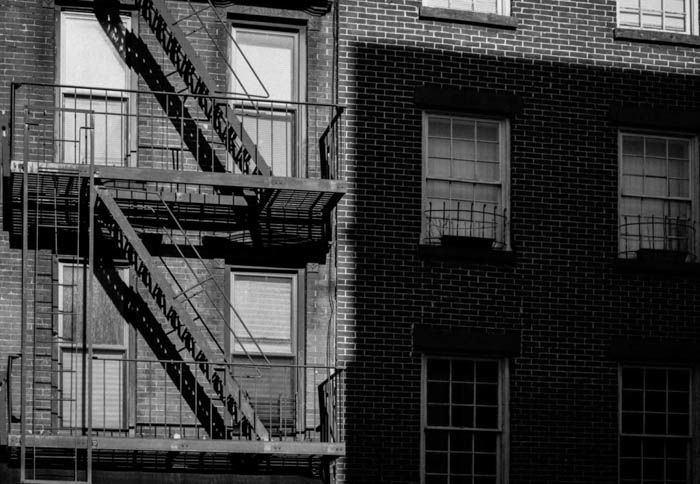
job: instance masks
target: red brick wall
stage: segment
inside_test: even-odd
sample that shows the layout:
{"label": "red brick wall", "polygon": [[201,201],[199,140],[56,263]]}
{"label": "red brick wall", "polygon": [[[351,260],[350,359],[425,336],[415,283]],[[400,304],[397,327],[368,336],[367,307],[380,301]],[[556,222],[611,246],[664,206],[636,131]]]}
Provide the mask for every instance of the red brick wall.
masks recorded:
{"label": "red brick wall", "polygon": [[[339,209],[339,354],[347,369],[348,394],[345,427],[348,451],[339,469],[343,482],[419,483],[420,393],[420,355],[411,351],[411,324],[420,323],[468,328],[497,333],[514,330],[522,334],[521,355],[511,361],[511,412],[510,483],[614,483],[617,478],[617,362],[606,355],[612,338],[630,336],[699,341],[700,283],[695,275],[624,273],[613,266],[617,250],[617,128],[608,121],[609,104],[617,102],[696,110],[700,107],[697,52],[692,48],[614,40],[615,2],[512,1],[512,14],[520,21],[517,30],[418,19],[419,0],[374,1],[342,0],[340,26],[340,103],[348,106],[345,175],[352,188]],[[425,83],[521,96],[524,110],[511,120],[511,191],[513,264],[427,260],[417,257],[421,218],[421,111],[413,103],[414,90]]]}

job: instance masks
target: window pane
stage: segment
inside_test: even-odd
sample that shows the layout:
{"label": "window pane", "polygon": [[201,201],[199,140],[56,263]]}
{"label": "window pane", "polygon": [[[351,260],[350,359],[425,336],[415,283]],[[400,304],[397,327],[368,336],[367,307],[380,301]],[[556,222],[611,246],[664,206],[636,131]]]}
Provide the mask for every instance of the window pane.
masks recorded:
{"label": "window pane", "polygon": [[437,403],[444,403],[449,402],[450,394],[450,384],[447,382],[430,382],[429,380],[427,390],[427,401]]}
{"label": "window pane", "polygon": [[429,380],[433,380],[450,381],[450,361],[446,359],[429,359],[427,363],[427,375]]}
{"label": "window pane", "polygon": [[445,178],[445,179],[450,177],[450,160],[443,158],[430,158],[428,162],[428,176],[436,178]]}
{"label": "window pane", "polygon": [[456,160],[452,162],[452,177],[456,179],[467,180],[475,180],[475,163],[470,161]]}
{"label": "window pane", "polygon": [[[115,429],[124,427],[123,416],[124,382],[122,360],[124,351],[104,352],[93,350],[94,358],[92,362],[92,424],[95,429]],[[87,384],[83,377],[83,353],[79,351],[62,350],[61,389],[62,394],[61,407],[63,427],[82,427],[87,426],[87,419],[82,415],[83,397],[87,388]]]}
{"label": "window pane", "polygon": [[239,118],[247,134],[254,142],[257,149],[252,156],[255,161],[259,157],[267,163],[275,176],[294,176],[293,170],[295,154],[295,141],[297,134],[296,112],[288,106],[281,106],[277,109],[271,108],[264,108],[254,113],[244,114]]}
{"label": "window pane", "polygon": [[490,142],[477,142],[477,159],[480,161],[488,161],[495,162],[499,161],[499,149],[498,144]]}
{"label": "window pane", "polygon": [[475,201],[480,202],[485,202],[494,204],[498,204],[500,201],[500,186],[494,185],[475,185]]}
{"label": "window pane", "polygon": [[500,165],[497,163],[491,163],[479,162],[476,164],[477,168],[477,174],[476,178],[480,181],[499,181],[500,177]]}
{"label": "window pane", "polygon": [[[426,184],[427,196],[430,198],[450,199],[450,183],[446,181],[428,180]],[[432,207],[435,209],[436,207]]]}
{"label": "window pane", "polygon": [[435,430],[427,429],[425,436],[425,444],[427,450],[447,451],[449,442],[449,431],[445,430]]}
{"label": "window pane", "polygon": [[[82,345],[83,339],[83,295],[85,290],[83,286],[84,266],[69,264],[61,264],[60,292],[61,296],[59,303],[61,334],[63,342]],[[124,338],[125,324],[124,319],[112,300],[107,294],[97,278],[93,275],[91,290],[92,297],[86,324],[94,345],[118,345],[122,347],[125,343]],[[126,277],[126,271],[121,272],[122,277]]]}
{"label": "window pane", "polygon": [[474,402],[474,385],[471,383],[452,383],[452,404],[470,404]]}
{"label": "window pane", "polygon": [[451,124],[449,119],[442,118],[436,117],[429,117],[428,121],[429,127],[429,136],[432,140],[435,137],[447,138],[448,139],[450,138],[451,128]]}
{"label": "window pane", "polygon": [[427,410],[427,421],[428,425],[433,426],[450,426],[450,409],[449,405],[428,405]]}
{"label": "window pane", "polygon": [[264,88],[269,92],[269,99],[285,101],[295,101],[294,85],[296,76],[295,67],[295,35],[281,32],[245,29],[233,27],[233,35],[241,51],[232,46],[232,66],[239,80],[232,79],[234,92],[242,94],[246,92],[251,95],[262,97],[266,97]]}
{"label": "window pane", "polygon": [[470,120],[465,120],[457,118],[453,118],[453,127],[452,134],[453,138],[457,139],[474,140],[475,138],[475,122]]}
{"label": "window pane", "polygon": [[429,145],[428,156],[431,158],[441,158],[450,159],[451,155],[451,142],[449,139],[437,138],[429,138]]}
{"label": "window pane", "polygon": [[627,154],[623,156],[623,174],[628,175],[644,175],[643,167],[644,169],[644,158],[641,156],[636,156]]}
{"label": "window pane", "polygon": [[[475,145],[474,141],[463,140],[453,140],[453,158],[461,160],[476,160]],[[471,176],[473,177],[473,173]]]}
{"label": "window pane", "polygon": [[[129,89],[129,70],[97,20],[92,14],[84,14],[73,12],[63,12],[61,22],[61,84],[116,89]],[[130,28],[130,18],[122,17],[124,24]]]}
{"label": "window pane", "polygon": [[292,350],[292,329],[294,318],[294,283],[292,277],[281,277],[277,276],[240,274],[234,273],[232,287],[232,301],[237,313],[232,314],[233,326],[233,335],[232,339],[234,351],[239,352],[243,350],[241,343],[248,352],[258,355],[258,351],[252,340],[256,341],[265,354],[290,354]]}

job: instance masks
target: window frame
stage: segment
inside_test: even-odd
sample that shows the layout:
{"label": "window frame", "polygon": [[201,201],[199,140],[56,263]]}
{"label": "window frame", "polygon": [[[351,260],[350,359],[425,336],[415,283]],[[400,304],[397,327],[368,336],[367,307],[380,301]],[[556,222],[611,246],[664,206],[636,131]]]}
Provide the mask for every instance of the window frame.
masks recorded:
{"label": "window frame", "polygon": [[511,0],[497,0],[497,12],[490,12],[474,9],[463,8],[451,6],[451,4],[455,0],[446,0],[448,4],[447,6],[440,6],[436,0],[421,0],[422,7],[433,8],[439,8],[479,14],[483,14],[507,16],[511,16]]}
{"label": "window frame", "polygon": [[[700,146],[697,134],[689,132],[651,129],[618,128],[617,133],[617,163],[618,175],[617,220],[617,250],[618,258],[624,258],[622,231],[623,222],[621,210],[623,198],[623,178],[624,174],[623,167],[623,136],[638,136],[663,138],[667,140],[684,140],[689,141],[689,194],[691,215],[690,220],[696,228],[700,228],[698,224],[700,220],[700,210],[698,206],[700,191],[700,181],[698,177],[700,170],[698,164],[700,153]],[[690,249],[697,258],[699,256],[700,236],[695,232]],[[672,199],[658,197],[636,197],[640,198],[647,198]],[[632,198],[629,194],[625,197]]]}
{"label": "window frame", "polygon": [[[657,29],[646,27],[641,25],[641,17],[639,27],[621,24],[621,12],[622,8],[621,4],[621,0],[616,0],[616,27],[624,29],[640,30],[645,31],[673,34],[698,35],[699,31],[699,9],[698,0],[684,0],[686,5],[686,29],[683,31],[668,30],[663,28]],[[641,3],[645,0],[640,0],[640,18],[641,16]],[[662,23],[663,21],[663,9],[662,12]]]}
{"label": "window frame", "polygon": [[[436,354],[422,353],[421,358],[421,388],[420,411],[420,484],[425,484],[426,478],[426,431],[430,428],[427,424],[427,366],[428,360],[469,361],[475,362],[482,361],[494,362],[498,363],[498,430],[476,429],[471,431],[476,432],[484,432],[495,433],[499,436],[497,443],[496,484],[509,484],[509,448],[510,426],[509,412],[510,390],[510,359],[505,357],[497,357]],[[460,427],[438,427],[447,430],[460,430]]]}
{"label": "window frame", "polygon": [[[235,116],[240,117],[235,113],[240,111],[243,115],[247,112],[253,113],[256,120],[262,118],[256,102],[262,103],[263,107],[269,106],[271,115],[263,114],[264,119],[273,119],[276,114],[290,114],[291,148],[289,155],[291,159],[287,160],[289,174],[278,176],[296,177],[304,177],[305,167],[301,165],[305,159],[305,146],[303,142],[307,132],[306,119],[302,107],[306,101],[307,93],[307,34],[305,26],[278,22],[247,20],[241,20],[235,19],[230,22],[230,37],[227,43],[227,56],[230,67],[235,64],[234,57],[237,52],[241,53],[240,47],[234,47],[238,31],[263,32],[274,35],[290,36],[293,40],[291,85],[291,99],[285,100],[252,96],[248,100],[245,93],[236,93],[235,86],[236,80],[229,69],[226,73],[226,87],[227,93],[239,99],[233,99],[231,108]],[[273,160],[265,160],[274,173]],[[229,160],[229,166],[233,162]]]}
{"label": "window frame", "polygon": [[[291,312],[290,345],[290,353],[270,353],[265,356],[280,359],[291,359],[295,362],[302,358],[303,350],[302,338],[304,333],[305,295],[302,287],[303,271],[290,269],[232,266],[229,271],[228,284],[228,292],[230,304],[235,307],[234,286],[235,275],[279,277],[290,279],[292,283],[292,293],[291,297],[292,305]],[[235,342],[232,335],[234,320],[233,310],[229,308],[226,313],[228,317],[228,323],[230,330],[226,331],[225,344],[228,353],[232,358],[239,357],[246,358],[244,351],[235,351]],[[250,355],[255,358],[255,354]]]}
{"label": "window frame", "polygon": [[[504,247],[498,250],[511,251],[511,234],[510,179],[511,165],[510,160],[511,144],[510,118],[501,116],[489,116],[431,110],[423,110],[422,115],[422,132],[421,136],[422,142],[421,195],[421,221],[420,240],[422,244],[429,238],[429,232],[426,215],[429,208],[427,189],[429,154],[429,121],[431,117],[490,122],[499,122],[499,153],[501,200],[501,208],[505,213],[504,228]],[[477,184],[482,182],[472,181],[463,182]]]}
{"label": "window frame", "polygon": [[[128,385],[129,371],[129,365],[127,361],[131,356],[131,329],[127,321],[123,318],[123,345],[91,343],[93,356],[97,353],[108,358],[105,360],[123,360],[121,371],[121,413],[119,419],[123,425],[114,427],[97,425],[93,417],[92,426],[93,430],[121,431],[126,430],[128,426],[130,394],[136,390]],[[57,345],[59,365],[63,366],[63,356],[65,352],[73,352],[77,354],[88,351],[84,341],[81,345],[74,345],[63,342],[63,298],[66,284],[63,271],[67,267],[75,267],[82,268],[86,267],[86,261],[58,260],[56,264],[58,288],[55,292],[56,302],[55,307],[57,311],[56,321],[58,334]],[[56,414],[60,420],[62,428],[71,429],[81,428],[80,422],[71,422],[72,415],[66,419],[63,413],[62,400],[57,402]],[[126,266],[118,266],[117,270],[124,281],[129,281],[131,276],[131,270]],[[63,372],[59,373],[56,387],[63,394]],[[87,274],[90,269],[85,269],[82,274]],[[93,383],[95,378],[93,370]],[[93,273],[92,277],[93,281],[95,277]]]}
{"label": "window frame", "polygon": [[[66,74],[66,55],[67,45],[66,36],[63,32],[68,28],[64,23],[72,19],[85,19],[97,21],[91,9],[75,7],[67,7],[57,9],[55,25],[56,31],[56,56],[55,81],[56,85],[63,86]],[[124,96],[104,95],[103,103],[121,102],[126,108],[126,125],[125,129],[126,139],[122,140],[124,145],[123,163],[116,166],[133,167],[138,167],[138,123],[130,118],[137,116],[137,96],[132,92],[126,92]],[[88,98],[87,94],[91,92],[87,89],[72,89],[58,88],[56,92],[55,106],[62,108],[64,104],[64,97],[70,95],[76,104],[79,98]],[[138,75],[124,63],[124,91],[136,91],[138,87]],[[57,109],[55,114],[54,131],[54,136],[56,140],[62,139],[63,122],[61,109]],[[122,18],[129,20],[127,27],[138,36],[138,22],[134,20],[132,13],[128,10],[122,10],[120,14]],[[57,146],[54,150],[54,158],[56,163],[67,163],[64,159],[65,146]],[[79,115],[87,115],[89,111],[78,109]],[[99,88],[94,88],[92,92],[99,92]],[[93,86],[83,86],[88,89]]]}
{"label": "window frame", "polygon": [[[698,435],[697,429],[698,421],[695,414],[698,410],[698,382],[700,376],[696,365],[689,365],[659,362],[647,363],[635,361],[624,361],[617,364],[617,483],[622,484],[622,454],[621,445],[623,437],[641,439],[650,439],[657,438],[666,441],[670,439],[683,439],[687,442],[686,463],[686,482],[690,482],[694,474],[694,451]],[[635,368],[645,370],[671,370],[676,369],[687,370],[689,374],[688,435],[686,436],[663,434],[623,434],[622,423],[623,370],[627,368]],[[667,480],[664,475],[663,481]]]}

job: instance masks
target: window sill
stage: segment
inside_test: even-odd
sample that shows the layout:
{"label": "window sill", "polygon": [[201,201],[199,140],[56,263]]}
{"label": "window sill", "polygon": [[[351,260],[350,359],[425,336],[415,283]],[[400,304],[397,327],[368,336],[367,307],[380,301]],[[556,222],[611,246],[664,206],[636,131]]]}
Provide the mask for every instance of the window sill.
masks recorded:
{"label": "window sill", "polygon": [[453,247],[442,245],[430,245],[422,243],[418,245],[418,252],[419,258],[427,260],[455,261],[472,262],[480,262],[492,264],[513,264],[516,259],[515,253],[511,250],[497,249],[487,249],[469,250],[459,247]]}
{"label": "window sill", "polygon": [[628,40],[649,43],[696,47],[700,47],[700,36],[649,30],[641,30],[625,28],[614,28],[614,39],[619,40]]}
{"label": "window sill", "polygon": [[672,262],[661,260],[649,260],[627,259],[615,258],[612,266],[620,272],[660,274],[669,275],[691,275],[700,276],[700,263],[696,262]]}
{"label": "window sill", "polygon": [[419,18],[426,20],[435,20],[471,24],[513,30],[518,28],[518,20],[511,16],[454,9],[421,6],[419,10]]}

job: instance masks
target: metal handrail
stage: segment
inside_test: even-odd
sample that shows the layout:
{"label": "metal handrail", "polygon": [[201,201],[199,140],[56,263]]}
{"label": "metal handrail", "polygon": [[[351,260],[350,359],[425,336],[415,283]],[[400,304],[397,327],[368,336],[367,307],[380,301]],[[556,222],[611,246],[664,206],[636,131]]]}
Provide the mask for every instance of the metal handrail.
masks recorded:
{"label": "metal handrail", "polygon": [[[78,112],[88,111],[99,118],[96,125],[102,137],[96,147],[100,152],[95,164],[195,171],[225,171],[248,174],[262,174],[252,167],[257,162],[271,164],[268,174],[281,176],[335,178],[339,158],[341,117],[344,109],[335,104],[247,98],[233,95],[186,94],[166,91],[150,91],[42,83],[13,83],[11,118],[16,127],[27,121],[38,124],[32,142],[33,149],[41,150],[39,158],[49,162],[61,160],[60,152],[76,140],[62,138],[56,129],[57,123],[66,127],[80,124],[72,119]],[[243,136],[252,147],[250,163],[240,161],[234,141]],[[202,111],[201,104],[213,106],[226,115],[214,118]],[[231,132],[231,138],[221,139],[222,131]],[[22,153],[20,149],[12,149],[13,157]],[[206,102],[198,103],[192,100],[205,98]],[[14,138],[12,144],[20,144],[21,140]],[[69,106],[63,107],[64,97]]]}
{"label": "metal handrail", "polygon": [[190,93],[184,94],[171,91],[144,90],[132,89],[120,89],[91,86],[68,84],[29,82],[11,82],[12,89],[18,89],[24,86],[45,87],[64,89],[81,89],[86,91],[107,92],[117,92],[131,94],[170,95],[177,95],[182,97],[195,98],[207,98],[228,101],[249,101],[257,103],[261,102],[275,104],[287,104],[305,106],[334,107],[341,111],[345,108],[337,104],[329,103],[294,101],[279,99],[251,99],[246,96],[229,93],[212,94]]}
{"label": "metal handrail", "polygon": [[[183,360],[121,357],[114,354],[94,354],[86,364],[93,368],[93,375],[105,383],[97,387],[92,407],[94,436],[103,433],[108,436],[127,439],[150,438],[174,438],[207,440],[211,438],[214,421],[200,418],[191,405],[195,401],[199,410],[206,409],[205,414],[211,415],[222,408],[223,403],[214,399],[202,399],[202,394],[197,393],[197,385],[189,387],[182,382],[202,382],[206,372],[227,372],[241,379],[247,379],[254,392],[251,397],[258,408],[256,413],[273,432],[272,440],[293,440],[299,442],[327,442],[322,429],[333,429],[335,443],[340,441],[339,428],[342,409],[343,381],[341,369],[325,365],[275,362],[269,366],[227,361],[192,362]],[[51,406],[57,410],[56,420],[41,426],[41,435],[82,435],[87,416],[74,406],[90,388],[86,385],[69,388],[51,394]],[[247,440],[249,435],[238,432],[238,421],[223,422],[226,430],[217,437],[229,440]],[[87,370],[74,366],[63,368],[59,361],[57,371],[69,379],[78,376],[78,372]],[[331,400],[325,410],[317,395],[319,387],[324,387]],[[126,375],[129,368],[135,369],[135,380],[131,381],[127,377],[108,380],[106,375]],[[30,420],[37,418],[44,410],[31,405],[27,410]],[[294,375],[304,375],[296,385],[288,385]],[[19,383],[15,378],[7,383],[8,392]],[[126,393],[131,391],[135,398],[129,399]],[[185,367],[193,372],[188,376]]]}
{"label": "metal handrail", "polygon": [[428,209],[424,213],[426,227],[423,241],[428,244],[445,244],[445,237],[451,237],[457,239],[474,239],[491,240],[494,248],[503,248],[507,246],[508,228],[508,218],[507,209],[496,204],[490,204],[474,202],[457,202],[457,209],[447,208],[447,202],[443,202],[441,207],[435,208],[432,203],[428,203]]}
{"label": "metal handrail", "polygon": [[620,241],[619,256],[623,258],[638,258],[650,251],[659,252],[659,256],[676,254],[678,259],[682,259],[690,261],[695,260],[696,232],[695,223],[691,218],[637,214],[639,215],[622,215],[618,230]]}

